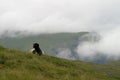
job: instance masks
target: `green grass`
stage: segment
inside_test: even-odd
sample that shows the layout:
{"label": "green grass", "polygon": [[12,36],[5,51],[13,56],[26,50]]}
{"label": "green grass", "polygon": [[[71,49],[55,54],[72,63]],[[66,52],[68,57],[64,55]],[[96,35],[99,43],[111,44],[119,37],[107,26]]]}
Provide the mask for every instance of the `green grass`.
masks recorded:
{"label": "green grass", "polygon": [[0,47],[0,80],[120,80],[120,70],[119,65],[115,66],[112,65],[113,63],[106,64],[100,65],[95,64],[91,63],[87,63],[79,61],[75,61],[63,59],[57,58],[52,56],[44,55],[40,56],[33,54],[16,50]]}

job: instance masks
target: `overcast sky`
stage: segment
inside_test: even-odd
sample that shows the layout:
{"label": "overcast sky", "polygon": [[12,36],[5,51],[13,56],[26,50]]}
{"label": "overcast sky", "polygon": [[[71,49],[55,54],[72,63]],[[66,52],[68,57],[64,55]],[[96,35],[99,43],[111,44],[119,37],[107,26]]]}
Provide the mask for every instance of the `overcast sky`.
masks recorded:
{"label": "overcast sky", "polygon": [[[96,51],[102,52],[111,56],[113,56],[120,57],[120,0],[0,0],[0,36],[3,35],[1,36],[5,35],[6,31],[9,35],[13,35],[15,31],[21,31],[24,33],[28,32],[32,32],[32,34],[47,33],[66,32],[71,32],[90,31],[95,31],[101,34],[102,38],[99,42],[95,44],[87,43],[83,43],[82,45],[78,45],[77,49],[76,50],[78,54],[82,57],[87,56],[94,55]],[[79,54],[82,52],[84,54]]]}
{"label": "overcast sky", "polygon": [[26,31],[36,33],[43,33],[50,32],[48,33],[59,32],[70,32],[89,31],[95,31],[104,32],[117,28],[119,28],[120,24],[120,8],[119,10],[120,4],[120,0],[0,0],[0,34],[4,33],[6,31],[11,31],[9,32],[16,31]]}

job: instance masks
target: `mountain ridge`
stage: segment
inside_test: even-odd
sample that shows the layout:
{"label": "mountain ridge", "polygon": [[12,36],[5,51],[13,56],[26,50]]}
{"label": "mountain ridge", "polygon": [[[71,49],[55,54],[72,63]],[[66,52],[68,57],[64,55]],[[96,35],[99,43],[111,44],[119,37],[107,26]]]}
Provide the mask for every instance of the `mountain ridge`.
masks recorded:
{"label": "mountain ridge", "polygon": [[[40,46],[43,51],[47,54],[52,56],[56,56],[62,58],[77,60],[81,60],[86,61],[84,62],[88,61],[97,63],[105,63],[113,60],[114,59],[109,59],[108,60],[107,55],[102,54],[98,52],[98,54],[92,56],[96,57],[93,59],[89,58],[91,59],[86,58],[84,59],[85,58],[82,59],[81,56],[83,55],[80,55],[85,53],[77,52],[78,45],[83,43],[86,42],[91,43],[89,44],[94,45],[95,42],[99,41],[101,37],[98,33],[94,32],[79,32],[77,33],[61,33],[41,34],[36,35],[22,36],[6,37],[1,37],[0,40],[0,45],[4,45],[5,47],[10,48],[16,49],[28,52],[32,47],[34,45],[32,44],[38,42]],[[92,46],[89,46],[86,48],[90,47]],[[89,55],[89,52],[88,53]]]}

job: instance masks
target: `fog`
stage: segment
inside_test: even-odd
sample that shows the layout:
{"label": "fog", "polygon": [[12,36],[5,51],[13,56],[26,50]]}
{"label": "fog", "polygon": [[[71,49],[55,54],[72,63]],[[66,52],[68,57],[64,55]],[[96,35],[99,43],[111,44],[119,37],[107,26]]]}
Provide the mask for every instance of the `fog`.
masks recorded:
{"label": "fog", "polygon": [[[103,37],[97,42],[92,42],[94,43],[89,42],[85,42],[81,43],[77,46],[76,51],[80,59],[84,61],[87,59],[89,61],[94,61],[96,58],[96,60],[100,60],[102,61],[103,58],[107,60],[107,61],[112,60],[120,60],[120,30],[119,32],[120,28],[116,28],[118,29],[114,29],[110,31],[109,31],[105,34],[104,34],[100,37]],[[102,59],[98,59],[101,58],[102,58]]]}
{"label": "fog", "polygon": [[90,44],[92,43],[85,42],[81,44],[79,44],[75,51],[77,52],[80,57],[87,57],[91,55],[95,55],[96,51],[101,52],[105,54],[109,57],[114,57],[115,55],[115,59],[119,57],[120,55],[120,8],[119,10],[120,4],[119,6],[120,2],[119,0],[0,0],[0,37],[3,36],[9,36],[26,35],[48,33],[71,32],[92,31],[94,31],[98,33],[102,36],[102,38],[99,42]]}
{"label": "fog", "polygon": [[71,32],[90,31],[98,31],[100,32],[105,31],[105,32],[111,29],[119,27],[120,11],[118,8],[120,7],[120,1],[118,0],[59,0],[19,0],[21,1],[15,0],[1,0],[0,3],[0,34],[2,34],[6,31],[10,32],[17,31],[31,32],[35,34],[40,33],[47,33],[66,32]]}

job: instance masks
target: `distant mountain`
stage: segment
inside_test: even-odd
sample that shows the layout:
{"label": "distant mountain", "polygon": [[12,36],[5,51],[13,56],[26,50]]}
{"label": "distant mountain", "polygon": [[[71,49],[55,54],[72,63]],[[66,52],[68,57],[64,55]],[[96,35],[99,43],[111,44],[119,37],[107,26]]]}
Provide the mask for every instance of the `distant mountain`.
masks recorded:
{"label": "distant mountain", "polygon": [[[24,51],[29,51],[32,47],[33,43],[37,42],[38,43],[39,43],[41,48],[46,54],[59,57],[69,59],[78,60],[82,60],[78,55],[75,50],[80,43],[85,42],[89,42],[93,43],[99,41],[101,37],[100,36],[100,35],[95,32],[80,32],[78,33],[64,33],[48,34],[33,35],[29,36],[20,36],[4,37],[4,36],[0,38],[0,45],[2,45],[8,48],[12,48]],[[104,55],[95,55],[98,57],[92,62],[98,63],[102,63],[110,60],[106,60],[106,56]],[[90,61],[86,59],[86,60],[83,61]]]}
{"label": "distant mountain", "polygon": [[48,34],[44,34],[36,35],[21,37],[23,36],[9,37],[1,37],[0,40],[0,44],[5,46],[5,47],[18,49],[21,50],[28,51],[31,47],[32,49],[32,44],[35,42],[39,43],[41,48],[46,52],[44,53],[50,53],[48,54],[53,55],[57,54],[57,49],[62,48],[67,48],[71,49],[75,48],[78,44],[78,42],[81,36],[82,38],[82,36],[90,33],[87,32],[82,32],[78,33],[64,33]]}

